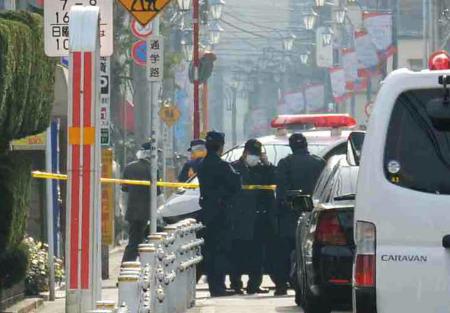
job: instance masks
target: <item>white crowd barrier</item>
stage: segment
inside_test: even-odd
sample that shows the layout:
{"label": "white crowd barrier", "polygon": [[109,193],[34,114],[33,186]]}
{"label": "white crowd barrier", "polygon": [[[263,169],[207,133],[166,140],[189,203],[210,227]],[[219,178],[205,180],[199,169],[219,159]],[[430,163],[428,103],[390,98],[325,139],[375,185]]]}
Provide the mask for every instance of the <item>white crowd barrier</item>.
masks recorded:
{"label": "white crowd barrier", "polygon": [[139,260],[135,262],[126,262],[122,263],[118,280],[118,307],[113,302],[103,301],[97,303],[97,309],[88,313],[183,313],[195,305],[196,289],[196,265],[202,261],[201,248],[205,240],[197,238],[197,232],[203,228],[202,224],[197,222],[193,219],[187,219],[175,224],[166,226],[163,232],[150,235],[146,243],[139,245]]}

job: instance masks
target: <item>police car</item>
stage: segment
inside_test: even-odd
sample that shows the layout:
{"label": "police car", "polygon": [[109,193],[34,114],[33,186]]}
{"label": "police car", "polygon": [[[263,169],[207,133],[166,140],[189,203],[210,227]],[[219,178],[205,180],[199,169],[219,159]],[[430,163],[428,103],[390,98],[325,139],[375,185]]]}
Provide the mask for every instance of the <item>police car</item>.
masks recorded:
{"label": "police car", "polygon": [[378,94],[370,121],[362,153],[356,197],[355,218],[355,232],[356,254],[353,277],[353,290],[354,312],[365,312],[392,313],[397,312],[420,313],[427,312],[432,313],[449,312],[450,308],[450,122],[450,58],[448,53],[440,51],[430,57],[429,70],[414,72],[404,69],[395,71],[386,78]]}
{"label": "police car", "polygon": [[[288,141],[290,133],[297,131],[301,131],[308,140],[308,146],[311,153],[319,156],[327,160],[334,155],[338,155],[345,154],[347,150],[347,138],[356,125],[356,121],[351,117],[345,114],[311,114],[309,115],[282,115],[275,118],[272,122],[272,127],[276,129],[278,134],[259,138],[258,139],[263,145],[263,149],[272,164],[278,164],[279,160],[291,153]],[[201,209],[199,205],[199,190],[186,189],[180,188],[168,199],[164,205],[159,208],[158,215],[160,223],[173,223],[185,218],[190,217],[196,218],[197,213]],[[232,162],[238,160],[242,155],[244,148],[244,144],[232,148],[221,157],[228,162]],[[198,183],[197,177],[193,177],[189,182],[194,183]]]}

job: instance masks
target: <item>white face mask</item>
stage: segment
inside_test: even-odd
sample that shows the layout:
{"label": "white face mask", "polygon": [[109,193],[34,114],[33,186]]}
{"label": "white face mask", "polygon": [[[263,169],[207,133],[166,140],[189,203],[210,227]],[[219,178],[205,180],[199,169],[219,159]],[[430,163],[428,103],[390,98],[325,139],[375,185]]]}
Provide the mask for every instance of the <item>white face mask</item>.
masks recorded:
{"label": "white face mask", "polygon": [[151,151],[149,150],[138,150],[137,154],[136,152],[136,157],[139,159],[150,159],[151,155]]}
{"label": "white face mask", "polygon": [[258,165],[259,161],[260,161],[260,157],[256,155],[247,155],[246,158],[246,162],[249,167],[253,167],[257,165]]}

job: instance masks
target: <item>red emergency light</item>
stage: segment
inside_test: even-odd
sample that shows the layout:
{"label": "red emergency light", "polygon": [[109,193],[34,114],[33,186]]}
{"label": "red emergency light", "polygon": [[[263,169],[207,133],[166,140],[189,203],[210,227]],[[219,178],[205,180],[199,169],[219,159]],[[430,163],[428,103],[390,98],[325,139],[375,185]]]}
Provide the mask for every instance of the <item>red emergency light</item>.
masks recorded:
{"label": "red emergency light", "polygon": [[286,128],[290,126],[312,125],[316,128],[330,128],[353,127],[357,125],[356,120],[352,117],[347,114],[304,114],[302,115],[280,115],[272,120],[271,124],[272,128]]}
{"label": "red emergency light", "polygon": [[430,56],[428,65],[430,70],[446,70],[450,69],[450,56],[448,52],[444,50],[440,50],[435,52]]}

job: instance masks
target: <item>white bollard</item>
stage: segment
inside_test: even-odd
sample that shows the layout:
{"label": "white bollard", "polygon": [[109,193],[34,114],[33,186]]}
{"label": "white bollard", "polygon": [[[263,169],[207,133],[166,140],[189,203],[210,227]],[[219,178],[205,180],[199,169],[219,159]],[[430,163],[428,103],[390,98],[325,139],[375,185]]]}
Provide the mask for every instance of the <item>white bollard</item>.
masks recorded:
{"label": "white bollard", "polygon": [[141,263],[140,264],[153,266],[155,256],[156,248],[154,244],[141,244],[138,249],[139,253],[139,259]]}
{"label": "white bollard", "polygon": [[99,310],[103,309],[104,310],[109,310],[113,312],[117,311],[116,310],[116,306],[114,301],[102,300],[104,301],[97,301],[96,304],[96,309]]}
{"label": "white bollard", "polygon": [[119,303],[126,304],[129,313],[138,313],[139,303],[140,299],[140,295],[139,276],[137,275],[127,275],[125,276],[121,276],[118,278],[119,288],[118,287],[119,295]]}
{"label": "white bollard", "polygon": [[154,278],[152,280],[153,285],[151,288],[151,313],[168,313],[167,307],[166,294],[166,290],[164,285],[165,275],[165,270],[163,264],[164,260],[166,256],[166,249],[168,245],[168,234],[164,232],[160,233],[151,234],[148,238],[149,242],[154,244],[156,249],[155,256],[155,264],[153,270],[154,274]]}

